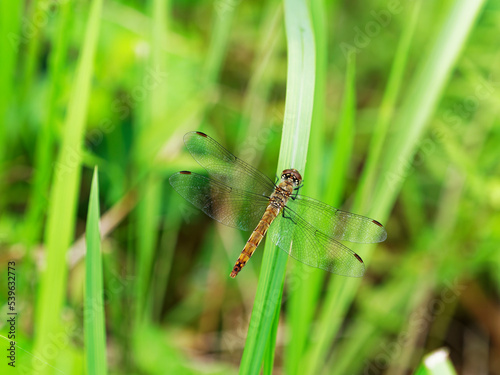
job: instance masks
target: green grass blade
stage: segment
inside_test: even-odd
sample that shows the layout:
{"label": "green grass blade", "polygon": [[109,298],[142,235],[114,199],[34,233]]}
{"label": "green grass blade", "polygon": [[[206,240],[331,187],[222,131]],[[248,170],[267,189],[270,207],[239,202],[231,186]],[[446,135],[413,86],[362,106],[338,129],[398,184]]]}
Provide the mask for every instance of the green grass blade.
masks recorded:
{"label": "green grass blade", "polygon": [[248,331],[245,347],[242,358],[240,368],[240,374],[258,374],[263,362],[264,353],[271,335],[271,329],[273,325],[276,310],[280,308],[279,304],[283,287],[285,271],[288,256],[273,245],[266,243],[262,263],[262,267]]}
{"label": "green grass blade", "polygon": [[[242,144],[249,143],[249,138],[258,134],[264,134],[272,129],[274,121],[270,123],[266,113],[269,109],[270,105],[269,101],[272,88],[274,83],[278,60],[277,56],[280,51],[280,42],[283,38],[282,21],[283,23],[283,10],[281,2],[274,0],[269,0],[266,5],[263,12],[264,13],[259,40],[256,47],[257,49],[255,63],[252,67],[253,72],[246,91],[243,106],[242,117],[237,130],[238,134],[236,140],[237,144]],[[249,152],[249,157],[245,157],[245,161],[252,164],[257,165],[263,154],[262,152]]]}
{"label": "green grass blade", "polygon": [[[136,316],[136,323],[148,323],[142,318],[151,316],[152,309],[150,288],[154,262],[155,248],[158,241],[158,224],[160,215],[159,211],[162,201],[161,182],[157,175],[148,171],[144,182],[140,185],[139,190],[142,197],[137,208],[137,224],[136,228],[137,248],[137,277],[135,306]],[[143,135],[160,124],[163,133],[157,139],[167,139],[175,129],[163,126],[168,120],[166,114],[166,107],[162,104],[167,101],[166,79],[162,79],[155,88],[147,91],[146,99],[140,109],[141,115],[136,119],[139,131]],[[150,37],[153,50],[151,57],[144,68],[145,72],[150,68],[164,71],[166,67],[166,57],[161,48],[162,39],[161,35],[167,31],[167,19],[165,15],[169,15],[169,2],[154,0],[151,5],[151,14],[152,20]],[[136,162],[138,170],[147,171],[152,158],[156,152],[156,144],[154,145],[143,138],[136,149]],[[141,324],[137,324],[135,328],[140,330]],[[146,150],[154,150],[154,152],[147,152]]]}
{"label": "green grass blade", "polygon": [[354,56],[348,60],[347,66],[346,77],[340,121],[335,133],[333,152],[331,154],[331,161],[328,169],[335,172],[329,174],[329,180],[328,187],[326,191],[326,201],[338,207],[344,190],[351,159],[354,140],[354,128],[356,107],[355,84],[355,60]]}
{"label": "green grass blade", "polygon": [[220,72],[227,49],[231,32],[231,27],[234,14],[237,8],[238,2],[234,1],[222,1],[215,3],[215,10],[212,37],[204,70],[204,84],[210,87],[216,83]]}
{"label": "green grass blade", "polygon": [[93,174],[88,211],[86,230],[86,252],[85,267],[86,271],[85,286],[84,322],[85,338],[85,344],[87,371],[90,374],[107,374],[105,321],[104,314],[103,291],[103,274],[100,233],[99,228],[100,213],[99,206],[98,171],[96,166]]}
{"label": "green grass blade", "polygon": [[[325,2],[320,0],[311,1],[311,14],[315,37],[316,57],[316,78],[310,144],[315,146],[308,149],[308,162],[305,172],[309,177],[300,193],[315,198],[320,198],[322,183],[308,183],[314,178],[321,176],[324,166],[324,157],[326,153],[325,132],[327,125],[325,121],[326,90],[328,57],[328,20],[335,19],[336,9],[336,4],[327,8]],[[307,345],[311,330],[311,324],[318,302],[322,283],[325,277],[325,271],[312,268],[290,259],[293,266],[290,273],[287,277],[288,292],[290,296],[287,306],[287,320],[289,327],[289,340],[285,346],[285,360],[284,364],[287,374],[293,374],[300,373],[303,360],[303,353]]]}
{"label": "green grass blade", "polygon": [[145,180],[146,181],[139,194],[144,197],[137,207],[137,225],[135,229],[137,233],[137,281],[135,295],[136,323],[140,323],[135,328],[140,329],[141,323],[145,323],[144,318],[151,315],[151,301],[149,292],[151,283],[151,276],[154,263],[155,247],[158,240],[158,233],[157,229],[159,217],[159,209],[161,205],[161,184],[157,177],[151,176]]}
{"label": "green grass blade", "polygon": [[484,3],[484,0],[457,0],[453,4],[445,21],[429,53],[423,62],[411,85],[411,90],[403,103],[401,112],[396,124],[397,133],[388,145],[382,169],[382,176],[384,176],[384,183],[379,184],[374,199],[373,212],[380,213],[381,219],[386,217],[394,202],[407,173],[420,139],[438,102],[442,91],[447,81],[479,11]]}
{"label": "green grass blade", "polygon": [[[23,57],[23,80],[21,88],[21,100],[27,100],[29,91],[33,86],[36,75],[37,65],[40,64],[40,54],[44,36],[43,33],[46,29],[39,27],[34,27],[31,31],[31,33],[27,33],[24,29],[21,37],[25,40],[22,42],[27,44],[26,51]],[[33,19],[41,12],[43,12],[43,8],[47,6],[45,2],[41,0],[36,0],[27,6],[27,19]]]}
{"label": "green grass blade", "polygon": [[[311,26],[306,3],[300,0],[286,0],[285,5],[285,20],[288,45],[288,63],[287,90],[285,116],[277,174],[286,168],[295,168],[303,172],[305,167],[313,105],[315,74],[315,55],[314,38]],[[270,339],[276,336],[271,333],[276,311],[280,309],[280,303],[288,255],[274,246],[270,241],[266,241],[261,272],[247,337],[240,368],[240,374],[258,374],[261,368],[265,350]]]}
{"label": "green grass blade", "polygon": [[65,66],[70,36],[66,31],[70,20],[71,2],[66,2],[59,4],[57,32],[54,33],[52,42],[53,48],[50,55],[48,77],[49,85],[46,102],[47,111],[42,123],[35,150],[33,186],[30,199],[26,222],[26,241],[29,248],[39,240],[43,221],[42,219],[47,206],[47,195],[50,180],[52,176],[54,160],[53,151],[56,135],[59,129],[59,125],[63,120],[63,114],[59,107],[58,99],[63,93],[64,81],[66,77]]}
{"label": "green grass blade", "polygon": [[[12,101],[15,95],[7,95],[11,92],[15,92],[13,84],[14,78],[13,74],[18,56],[20,43],[22,42],[19,35],[20,31],[21,15],[24,8],[23,3],[11,2],[0,2],[0,30],[2,37],[2,43],[0,43],[0,50],[2,57],[0,64],[0,83],[2,88],[9,91],[4,93],[1,98],[0,103],[0,114],[2,119],[7,119],[6,114],[9,108],[8,104]],[[0,137],[0,142],[4,141],[4,137]],[[0,131],[4,131],[5,126],[2,126]],[[3,146],[0,150],[0,152],[4,152]]]}
{"label": "green grass blade", "polygon": [[378,168],[383,151],[383,146],[387,136],[391,119],[396,108],[396,104],[401,87],[403,83],[403,76],[406,69],[408,57],[410,56],[410,48],[420,11],[421,5],[421,1],[416,1],[413,7],[409,22],[405,26],[395,54],[394,61],[390,73],[386,89],[385,89],[376,123],[373,127],[374,131],[362,176],[359,181],[359,185],[361,190],[357,195],[353,210],[354,211],[365,209],[371,200]]}
{"label": "green grass blade", "polygon": [[[332,171],[329,177],[329,189],[327,189],[327,202],[337,205],[341,198],[344,188],[343,184],[338,181],[346,181],[354,138],[354,120],[356,104],[355,93],[355,58],[348,59],[344,95],[340,123],[336,132],[334,151],[332,155],[331,165],[328,169]],[[336,333],[342,322],[341,318],[348,309],[351,299],[343,297],[342,290],[354,288],[359,284],[359,279],[332,276],[330,284],[343,283],[343,289],[329,288],[320,320],[320,329],[318,333],[318,339],[312,346],[311,352],[307,356],[307,360],[301,362],[301,372],[318,373],[322,366],[320,359],[325,356],[329,348],[332,336]]]}
{"label": "green grass blade", "polygon": [[285,21],[288,46],[288,69],[285,114],[278,166],[278,173],[287,168],[293,168],[303,171],[305,168],[313,106],[315,74],[315,51],[314,36],[310,22],[308,9],[306,4],[299,0],[287,0],[285,4]]}
{"label": "green grass blade", "polygon": [[[68,110],[63,132],[61,149],[55,168],[53,185],[50,193],[48,217],[46,233],[46,268],[41,277],[39,291],[36,315],[36,323],[35,354],[44,355],[46,349],[50,344],[50,336],[61,332],[60,320],[66,289],[66,276],[67,272],[66,253],[73,239],[77,197],[80,180],[81,153],[87,110],[87,104],[89,99],[94,57],[99,30],[102,0],[94,0],[91,5],[82,52],[78,62],[72,96],[68,105]],[[40,373],[49,369],[45,367]]]}
{"label": "green grass blade", "polygon": [[[273,374],[273,367],[275,355],[276,343],[279,320],[281,309],[277,308],[275,311],[275,315],[273,320],[273,324],[271,328],[271,332],[269,340],[267,341],[267,345],[263,361],[264,362],[263,367],[263,374],[265,375],[269,374]],[[279,306],[281,305],[282,295],[281,295],[277,304]]]}
{"label": "green grass blade", "polygon": [[[0,56],[3,56],[0,60],[0,86],[2,89],[2,94],[0,98],[0,119],[3,119],[3,123],[0,127],[0,167],[7,161],[7,130],[11,127],[16,126],[13,121],[10,121],[13,101],[16,91],[14,84],[15,78],[14,72],[16,68],[16,63],[18,59],[19,47],[19,34],[21,19],[21,13],[23,6],[23,2],[12,2],[2,1],[0,4],[0,34],[2,38],[0,45]],[[3,191],[4,179],[0,179],[0,191],[2,191],[0,202],[0,209],[5,204]],[[3,170],[1,175],[3,177]]]}

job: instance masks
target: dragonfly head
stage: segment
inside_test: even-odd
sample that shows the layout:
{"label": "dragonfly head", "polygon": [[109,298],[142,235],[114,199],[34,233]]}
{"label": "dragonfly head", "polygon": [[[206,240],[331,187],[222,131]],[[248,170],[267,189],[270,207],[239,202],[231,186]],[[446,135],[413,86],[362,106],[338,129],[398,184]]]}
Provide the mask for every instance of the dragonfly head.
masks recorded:
{"label": "dragonfly head", "polygon": [[281,179],[282,181],[291,180],[292,184],[293,182],[294,187],[298,187],[301,183],[302,182],[302,178],[299,172],[295,169],[286,169],[282,171]]}

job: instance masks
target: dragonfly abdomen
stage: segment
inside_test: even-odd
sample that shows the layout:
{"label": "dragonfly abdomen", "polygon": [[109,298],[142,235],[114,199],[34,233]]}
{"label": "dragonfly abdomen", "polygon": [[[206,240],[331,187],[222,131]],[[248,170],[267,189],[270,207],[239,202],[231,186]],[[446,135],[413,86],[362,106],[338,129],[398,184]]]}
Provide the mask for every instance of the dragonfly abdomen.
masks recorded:
{"label": "dragonfly abdomen", "polygon": [[280,209],[271,204],[267,208],[262,218],[255,229],[252,233],[234,266],[232,271],[230,275],[233,279],[238,274],[253,254],[265,235],[270,225],[279,213]]}

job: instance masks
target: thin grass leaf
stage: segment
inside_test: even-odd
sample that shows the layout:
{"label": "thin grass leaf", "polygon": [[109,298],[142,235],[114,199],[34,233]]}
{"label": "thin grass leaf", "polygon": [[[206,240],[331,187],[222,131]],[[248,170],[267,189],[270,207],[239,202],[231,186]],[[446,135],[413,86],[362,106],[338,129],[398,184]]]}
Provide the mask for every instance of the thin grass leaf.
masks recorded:
{"label": "thin grass leaf", "polygon": [[63,115],[60,110],[58,100],[61,95],[65,78],[65,65],[70,36],[66,31],[70,20],[71,2],[60,3],[57,15],[57,30],[53,35],[52,43],[53,47],[50,52],[48,77],[49,85],[48,92],[46,96],[46,105],[47,111],[40,130],[35,149],[33,185],[31,193],[26,222],[26,241],[29,250],[39,239],[43,222],[42,218],[47,207],[47,200],[46,195],[49,189],[49,183],[52,176],[54,160],[53,151],[54,145],[60,124],[63,120]]}
{"label": "thin grass leaf", "polygon": [[[342,185],[341,187],[332,187],[326,190],[328,197],[327,202],[338,206],[344,188],[340,181],[345,181],[347,178],[347,173],[351,156],[354,137],[354,121],[356,104],[355,101],[355,59],[351,57],[348,61],[341,118],[338,128],[336,132],[335,144],[331,159],[331,172],[328,177],[329,185]],[[329,288],[323,311],[331,316],[320,315],[320,328],[317,334],[318,339],[313,346],[313,350],[307,354],[307,360],[302,361],[300,367],[302,372],[317,373],[322,367],[318,359],[326,354],[330,345],[330,339],[339,328],[342,322],[341,318],[348,308],[351,301],[348,299],[343,299],[339,302],[337,292],[342,294],[342,290],[332,289]],[[359,283],[359,279],[355,279],[332,276],[330,285],[337,281],[345,285],[344,289],[356,287]]]}
{"label": "thin grass leaf", "polygon": [[94,171],[91,188],[86,229],[86,252],[85,267],[86,271],[85,286],[84,322],[86,363],[88,374],[107,374],[105,319],[104,316],[103,289],[103,274],[100,233],[99,226],[100,214],[99,205],[98,170],[96,166]]}
{"label": "thin grass leaf", "polygon": [[397,133],[387,144],[387,152],[383,161],[382,174],[384,181],[378,184],[378,189],[374,197],[373,212],[378,214],[384,220],[393,205],[398,193],[411,165],[420,138],[425,130],[431,116],[438,103],[441,94],[463,46],[480,10],[484,4],[484,0],[457,0],[453,4],[430,51],[420,66],[419,70],[411,84],[411,88],[402,106],[401,113],[398,117],[396,127]]}
{"label": "thin grass leaf", "polygon": [[354,141],[354,131],[356,107],[355,82],[355,58],[353,57],[348,60],[346,75],[346,80],[340,117],[340,121],[335,133],[333,149],[330,157],[331,159],[329,168],[333,173],[328,174],[329,179],[326,191],[327,201],[335,206],[340,206],[341,200],[348,174]]}
{"label": "thin grass leaf", "polygon": [[[271,328],[271,334],[269,340],[267,341],[267,345],[263,361],[264,362],[263,367],[263,374],[265,375],[269,374],[273,374],[274,366],[274,362],[276,346],[277,333],[279,324],[279,319],[281,310],[276,308],[273,324]],[[282,294],[278,302],[278,306],[281,306]]]}
{"label": "thin grass leaf", "polygon": [[[299,0],[286,0],[285,5],[285,20],[288,45],[288,65],[287,91],[283,132],[278,165],[278,173],[287,168],[295,168],[303,172],[305,166],[312,113],[312,107],[314,95],[315,69],[315,51],[313,34],[306,2]],[[261,368],[265,350],[270,339],[275,339],[275,334],[271,334],[276,311],[280,309],[280,304],[286,265],[288,257],[286,253],[277,249],[271,241],[266,241],[261,272],[250,323],[245,347],[240,367],[240,374],[257,374]]]}
{"label": "thin grass leaf", "polygon": [[[66,276],[67,272],[66,253],[73,239],[78,189],[80,181],[80,172],[83,139],[92,74],[94,57],[99,30],[102,0],[92,0],[91,7],[86,28],[82,52],[78,62],[72,96],[68,105],[68,110],[63,132],[61,149],[55,168],[53,186],[50,193],[48,217],[46,235],[46,268],[41,277],[36,314],[36,324],[35,353],[44,353],[46,347],[51,343],[50,336],[61,332],[60,322],[62,307],[66,290]],[[39,372],[49,371],[46,366]]]}
{"label": "thin grass leaf", "polygon": [[422,1],[416,1],[413,7],[409,22],[406,23],[399,42],[391,69],[386,89],[385,89],[376,123],[373,129],[373,134],[368,154],[366,159],[366,163],[359,181],[360,191],[356,196],[356,200],[353,206],[354,211],[360,210],[368,208],[370,202],[373,195],[375,179],[379,171],[378,166],[383,153],[383,146],[387,136],[391,119],[396,108],[397,100],[400,89],[403,83],[403,76],[406,69],[408,57],[410,56],[410,48],[420,11]]}
{"label": "thin grass leaf", "polygon": [[[324,1],[320,0],[311,1],[311,14],[315,37],[316,57],[316,78],[310,142],[314,147],[308,148],[308,163],[305,171],[309,178],[305,182],[300,194],[320,199],[322,191],[322,185],[319,178],[324,170],[324,157],[327,153],[325,142],[325,131],[328,126],[325,122],[326,89],[328,58],[328,20],[335,19],[336,9],[336,4],[327,8]],[[289,327],[289,339],[285,349],[285,368],[288,375],[300,373],[303,360],[303,353],[307,345],[310,336],[312,319],[318,303],[322,283],[326,275],[324,271],[312,268],[293,260],[289,260],[293,265],[291,272],[287,277],[290,298],[287,305],[287,320]],[[313,183],[313,178],[317,179],[317,183]]]}
{"label": "thin grass leaf", "polygon": [[[139,188],[142,197],[137,208],[137,224],[136,228],[137,244],[137,277],[135,306],[136,316],[136,329],[141,330],[142,324],[147,322],[146,316],[150,316],[152,311],[152,302],[150,290],[156,245],[158,241],[158,227],[162,198],[161,181],[157,175],[150,172]],[[141,116],[136,119],[140,134],[144,134],[152,128],[161,126],[163,130],[162,134],[157,137],[162,140],[168,138],[173,129],[163,125],[168,121],[163,103],[167,101],[166,82],[164,78],[152,89],[148,90],[144,104],[140,109]],[[152,2],[151,11],[152,20],[150,37],[154,52],[144,68],[145,72],[150,68],[157,69],[163,72],[166,67],[166,57],[161,48],[161,35],[166,32],[167,20],[164,15],[169,13],[166,1],[156,0]],[[147,171],[152,158],[156,153],[156,148],[151,144],[140,142],[136,151],[136,161],[138,170]],[[154,153],[145,151],[151,149]]]}
{"label": "thin grass leaf", "polygon": [[[154,307],[152,319],[159,321],[161,317],[163,307],[168,296],[167,291],[168,283],[172,266],[175,249],[177,242],[177,236],[180,226],[180,218],[183,217],[174,210],[169,210],[165,215],[163,227],[162,229],[163,233],[159,241],[162,255],[155,261],[155,273],[153,277],[156,282],[153,298],[156,303]],[[164,203],[168,208],[173,206],[172,202],[176,197],[172,194],[171,194],[165,198],[168,200]]]}
{"label": "thin grass leaf", "polygon": [[[0,129],[0,165],[4,165],[7,160],[7,131],[11,126],[16,126],[13,121],[9,121],[11,110],[16,91],[14,86],[15,78],[14,70],[15,71],[21,39],[20,38],[20,32],[21,14],[24,2],[14,2],[2,1],[0,4],[0,34],[4,38],[0,44],[0,56],[3,56],[0,60],[0,86],[2,89],[2,94],[0,97],[0,117],[4,122]],[[4,183],[2,178],[0,185],[0,191],[2,191],[0,202],[0,209],[5,204],[3,191]],[[4,174],[3,170],[0,176]]]}
{"label": "thin grass leaf", "polygon": [[[280,51],[280,42],[283,37],[282,23],[283,19],[283,10],[281,2],[274,0],[270,0],[264,9],[264,14],[256,53],[255,64],[252,68],[253,72],[246,91],[243,106],[242,117],[237,130],[238,134],[236,140],[237,144],[248,144],[248,138],[257,134],[269,134],[271,126],[267,113],[269,106],[269,98],[275,78],[276,66],[278,60],[277,57]],[[263,155],[257,147],[253,147],[255,152],[249,152],[249,158],[245,158],[246,162],[257,165]]]}
{"label": "thin grass leaf", "polygon": [[[34,84],[33,82],[36,75],[37,66],[40,62],[40,52],[43,39],[44,28],[39,25],[37,27],[33,27],[29,32],[23,31],[22,36],[24,40],[23,42],[27,44],[26,51],[23,61],[23,79],[21,89],[21,101],[26,101],[28,97],[28,93]],[[44,8],[48,5],[42,0],[35,0],[27,6],[27,19],[32,20],[39,14],[44,12]]]}
{"label": "thin grass leaf", "polygon": [[238,2],[231,2],[221,1],[215,3],[215,9],[212,35],[204,69],[203,80],[204,85],[210,88],[215,84],[218,78],[223,62],[227,50],[233,17],[238,5]]}

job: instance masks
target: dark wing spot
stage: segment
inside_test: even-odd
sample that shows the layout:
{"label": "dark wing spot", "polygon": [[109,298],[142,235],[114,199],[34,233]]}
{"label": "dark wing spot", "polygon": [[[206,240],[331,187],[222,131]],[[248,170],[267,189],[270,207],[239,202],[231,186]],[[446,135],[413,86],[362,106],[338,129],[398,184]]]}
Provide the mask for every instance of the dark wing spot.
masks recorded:
{"label": "dark wing spot", "polygon": [[376,220],[372,220],[373,223],[381,227],[383,227],[383,225],[377,221]]}
{"label": "dark wing spot", "polygon": [[196,134],[197,134],[204,137],[208,137],[205,133],[197,131],[196,130]]}
{"label": "dark wing spot", "polygon": [[192,173],[189,171],[180,171],[179,173],[182,174],[189,175]]}
{"label": "dark wing spot", "polygon": [[354,253],[354,256],[358,259],[360,263],[364,263],[360,256],[358,254]]}

